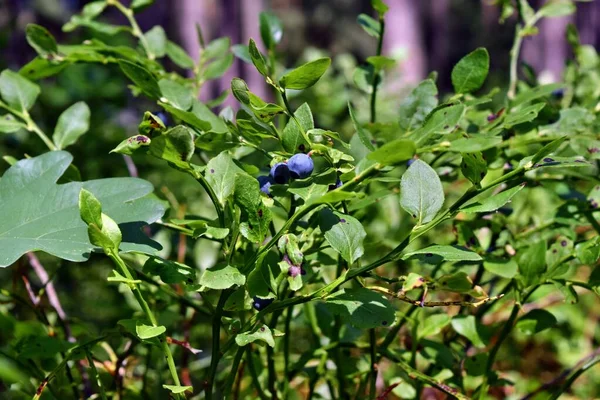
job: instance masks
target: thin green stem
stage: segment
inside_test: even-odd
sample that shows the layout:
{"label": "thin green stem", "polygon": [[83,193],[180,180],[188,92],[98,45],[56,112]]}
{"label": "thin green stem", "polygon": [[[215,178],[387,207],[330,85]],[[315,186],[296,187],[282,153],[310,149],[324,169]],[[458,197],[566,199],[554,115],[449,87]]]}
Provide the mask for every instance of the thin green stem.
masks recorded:
{"label": "thin green stem", "polygon": [[283,102],[286,108],[289,115],[295,122],[305,141],[310,144],[311,142],[305,130],[299,121],[296,117],[292,109],[287,97],[286,90],[283,88],[281,88],[280,91]]}
{"label": "thin green stem", "polygon": [[27,130],[36,134],[45,144],[51,151],[57,150],[57,148],[54,144],[49,138],[33,120],[26,109],[20,112],[12,108],[5,103],[0,100],[0,107],[5,109],[12,114],[23,120],[25,122]]}
{"label": "thin green stem", "polygon": [[254,363],[252,349],[250,344],[246,348],[246,353],[248,368],[254,385],[256,389],[261,400],[270,400],[266,393],[262,389]]}
{"label": "thin green stem", "polygon": [[[157,320],[145,299],[138,284],[132,282],[129,286],[142,310],[151,324],[154,326],[159,326]],[[166,339],[166,334],[159,335],[159,340],[164,355],[167,361],[167,364],[173,381],[176,386],[180,386],[181,385],[173,357]],[[135,280],[134,279],[126,264],[116,251],[109,251],[107,254],[119,268],[121,274],[131,281]],[[177,398],[184,398],[182,394],[178,394]]]}
{"label": "thin green stem", "polygon": [[515,31],[515,38],[512,47],[510,51],[510,75],[509,88],[507,94],[508,98],[512,100],[515,96],[516,92],[516,88],[518,80],[518,72],[517,74],[518,61],[523,38],[522,37],[521,32],[522,28],[520,24],[517,24]]}
{"label": "thin green stem", "polygon": [[210,367],[208,373],[207,384],[205,394],[205,398],[209,400],[213,398],[213,389],[219,362],[221,358],[220,349],[221,317],[222,319],[224,305],[232,292],[231,290],[225,290],[221,292],[213,317],[212,324],[212,346]]}
{"label": "thin green stem", "polygon": [[[238,374],[239,365],[243,356],[244,351],[244,347],[239,347],[234,357],[229,376],[228,376],[224,386],[223,385],[224,398],[230,398],[231,393],[234,387],[235,381]],[[242,375],[238,379],[242,380]]]}
{"label": "thin green stem", "polygon": [[86,350],[86,356],[88,360],[91,369],[98,386],[98,387],[102,400],[107,400],[107,397],[103,386],[101,381],[100,376],[94,362],[91,352],[87,349]]}
{"label": "thin green stem", "polygon": [[137,37],[144,51],[150,60],[154,60],[156,56],[150,49],[149,45],[134,16],[134,12],[129,8],[125,6],[118,0],[107,0],[107,4],[116,7],[127,19],[132,29],[132,34]]}

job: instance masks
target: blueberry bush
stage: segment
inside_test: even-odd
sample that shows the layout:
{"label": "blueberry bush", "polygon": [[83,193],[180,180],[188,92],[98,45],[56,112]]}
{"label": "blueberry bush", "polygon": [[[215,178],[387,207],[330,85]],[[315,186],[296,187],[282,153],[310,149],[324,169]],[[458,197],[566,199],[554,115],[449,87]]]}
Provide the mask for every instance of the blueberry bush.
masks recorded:
{"label": "blueberry bush", "polygon": [[[142,33],[135,15],[152,1],[97,0],[89,3],[62,28],[65,32],[84,29],[89,38],[81,43],[59,44],[44,26],[27,25],[27,42],[39,55],[18,71],[7,69],[0,73],[0,134],[30,133],[48,148],[46,153],[3,157],[8,166],[0,180],[0,267],[4,267],[0,288],[0,394],[6,399],[183,399],[384,399],[388,398],[527,399],[588,398],[600,397],[600,338],[598,304],[600,289],[600,208],[600,57],[593,47],[581,44],[574,26],[566,35],[573,52],[561,83],[541,84],[530,72],[521,79],[519,56],[523,39],[536,33],[540,20],[574,13],[576,5],[570,0],[549,1],[536,10],[525,1],[498,0],[504,18],[518,18],[505,89],[486,85],[491,58],[485,48],[474,49],[449,70],[454,93],[439,93],[434,72],[390,109],[385,74],[399,61],[381,53],[388,7],[382,0],[372,0],[373,13],[358,15],[358,22],[378,43],[372,54],[346,78],[341,66],[320,55],[288,69],[279,45],[284,34],[280,19],[268,12],[260,15],[260,42],[233,46],[227,37],[205,43],[198,28],[201,46],[200,59],[193,60],[157,26]],[[35,122],[45,108],[35,105],[45,86],[83,65],[112,71],[127,85],[140,127],[121,141],[96,129],[101,106],[78,101],[65,107],[53,127]],[[197,97],[205,82],[222,77],[236,57],[255,67],[271,90],[270,99],[259,98],[240,77],[231,80],[231,90],[204,104]],[[352,95],[344,113],[350,125],[331,130],[335,116],[310,104],[310,91],[321,84],[329,94],[347,86]],[[142,176],[86,178],[86,166],[98,160],[137,166]],[[102,22],[106,9],[117,9],[129,23],[125,27]],[[95,149],[83,160],[65,150],[89,142]],[[215,113],[230,92],[239,104]],[[329,122],[323,130],[314,114]]]}

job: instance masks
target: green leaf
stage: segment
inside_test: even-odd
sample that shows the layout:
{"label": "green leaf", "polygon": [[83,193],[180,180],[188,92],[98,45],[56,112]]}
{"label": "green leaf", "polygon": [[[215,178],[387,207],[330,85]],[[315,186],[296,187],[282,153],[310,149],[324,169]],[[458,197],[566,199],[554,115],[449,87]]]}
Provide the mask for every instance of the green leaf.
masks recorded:
{"label": "green leaf", "polygon": [[136,334],[140,339],[145,340],[153,338],[161,335],[166,332],[166,326],[151,326],[142,324],[138,324],[136,327]]}
{"label": "green leaf", "polygon": [[516,96],[511,105],[513,109],[518,106],[540,98],[548,96],[556,90],[561,89],[565,87],[565,83],[552,83],[554,84],[541,85],[529,90],[523,92]]}
{"label": "green leaf", "polygon": [[235,177],[235,185],[234,196],[236,204],[241,208],[240,231],[243,236],[254,243],[262,243],[265,238],[269,233],[269,225],[272,218],[271,211],[263,204],[262,197],[257,180],[245,173],[238,173]]}
{"label": "green leaf", "polygon": [[489,56],[488,51],[484,48],[478,48],[461,59],[453,68],[451,75],[452,84],[456,93],[470,93],[480,88],[484,83],[489,71]]}
{"label": "green leaf", "polygon": [[89,3],[84,6],[81,12],[82,16],[92,19],[96,17],[102,13],[107,6],[107,2],[104,0],[100,0],[98,1],[94,1]]}
{"label": "green leaf", "polygon": [[269,76],[268,75],[268,68],[264,57],[257,47],[253,39],[250,39],[248,48],[249,52],[252,62],[255,66],[259,73],[265,77]]}
{"label": "green leaf", "polygon": [[367,159],[375,161],[383,165],[394,165],[408,160],[412,158],[416,151],[416,146],[413,141],[405,139],[397,139],[385,144],[376,150],[367,155]]}
{"label": "green leaf", "polygon": [[252,64],[252,59],[249,51],[249,47],[245,45],[237,44],[239,45],[233,45],[231,49],[234,55],[238,58],[245,62],[245,63]]}
{"label": "green leaf", "polygon": [[57,44],[55,39],[49,31],[45,28],[39,25],[30,23],[26,27],[26,37],[27,41],[35,50],[40,56],[45,57],[51,55],[55,55],[58,51]]}
{"label": "green leaf", "polygon": [[379,38],[381,30],[381,24],[376,20],[369,16],[365,14],[360,14],[357,19],[357,21],[362,28],[370,35],[376,38]]}
{"label": "green leaf", "polygon": [[427,317],[419,326],[418,332],[417,332],[419,340],[427,337],[436,335],[440,333],[442,329],[449,325],[451,321],[451,317],[447,314],[443,313],[444,314],[434,314]]}
{"label": "green leaf", "polygon": [[484,268],[489,272],[496,275],[500,276],[504,278],[512,279],[516,275],[518,271],[518,265],[514,259],[504,259],[489,257],[487,257],[483,264]]}
{"label": "green leaf", "polygon": [[366,233],[361,223],[353,217],[334,211],[327,209],[322,209],[320,215],[319,226],[330,246],[336,251],[351,265],[364,254],[364,250],[363,243]]}
{"label": "green leaf", "polygon": [[186,391],[193,392],[193,387],[191,386],[184,386],[168,385],[164,384],[161,386],[165,389],[166,389],[175,394],[178,394],[186,392]]}
{"label": "green leaf", "polygon": [[251,332],[246,332],[239,334],[235,337],[235,341],[238,346],[242,347],[257,341],[261,341],[267,344],[274,349],[275,344],[272,332],[270,328],[266,325],[262,325]]}
{"label": "green leaf", "polygon": [[455,152],[467,153],[478,152],[490,149],[498,146],[502,141],[502,137],[492,136],[474,136],[476,137],[461,138],[452,141],[450,146],[447,150]]}
{"label": "green leaf", "polygon": [[1,116],[0,117],[0,133],[12,133],[22,129],[26,128],[26,125],[19,121],[15,119],[15,117],[10,114],[6,114]]}
{"label": "green leaf", "polygon": [[300,90],[308,88],[315,84],[327,70],[331,63],[331,58],[321,58],[302,65],[284,75],[280,80],[279,83],[282,88]]}
{"label": "green leaf", "polygon": [[310,203],[314,200],[319,199],[327,193],[329,189],[327,185],[320,185],[313,183],[311,185],[303,187],[292,187],[288,188],[288,192],[292,193],[297,195],[305,201],[305,203]]}
{"label": "green leaf", "polygon": [[355,129],[361,142],[367,149],[371,151],[376,150],[373,144],[369,138],[366,131],[358,121],[351,103],[349,101],[348,104],[349,114],[353,123]]}
{"label": "green leaf", "polygon": [[259,17],[260,25],[260,30],[261,38],[266,48],[270,49],[274,49],[276,45],[280,43],[283,35],[283,28],[280,20],[274,14],[267,12],[261,12]]}
{"label": "green leaf", "polygon": [[195,283],[196,270],[188,265],[156,257],[149,257],[147,261],[144,263],[143,270],[147,274],[159,276],[164,283],[171,284],[185,283],[190,284]]}
{"label": "green leaf", "polygon": [[434,81],[429,79],[423,81],[416,87],[410,93],[401,103],[399,111],[399,125],[405,132],[410,132],[421,127],[426,117],[438,104],[438,99],[437,97],[438,91]]}
{"label": "green leaf", "polygon": [[386,14],[389,9],[388,5],[386,4],[381,0],[371,0],[371,4],[373,8],[377,11],[381,18],[382,17]]}
{"label": "green leaf", "polygon": [[150,52],[149,56],[152,56],[158,58],[164,57],[166,53],[167,39],[166,34],[164,30],[161,26],[157,25],[151,29],[144,34],[148,47],[149,52]]}
{"label": "green leaf", "polygon": [[362,329],[390,326],[395,321],[395,309],[383,295],[364,288],[357,288],[355,289],[343,289],[330,296],[325,298],[325,305],[334,315],[339,315],[346,321],[357,328]]}
{"label": "green leaf", "polygon": [[167,56],[177,65],[182,68],[189,69],[194,69],[194,60],[188,55],[184,49],[175,43],[171,41],[167,40],[165,50]]}
{"label": "green leaf", "polygon": [[483,200],[468,203],[459,210],[467,213],[492,212],[500,208],[506,204],[520,191],[524,188],[524,184],[521,184],[509,189],[493,195]]}
{"label": "green leaf", "polygon": [[232,65],[234,60],[234,55],[230,53],[222,57],[217,59],[206,66],[203,72],[203,77],[207,80],[216,79],[222,77]]}
{"label": "green leaf", "polygon": [[592,266],[600,259],[600,241],[599,236],[595,238],[579,243],[575,247],[575,252],[578,259],[584,264]]}
{"label": "green leaf", "polygon": [[367,63],[368,63],[374,67],[376,71],[380,71],[387,68],[390,68],[396,65],[397,61],[393,58],[384,56],[371,56],[366,59]]}
{"label": "green leaf", "polygon": [[173,164],[178,167],[185,169],[189,169],[189,162],[194,152],[194,147],[193,134],[190,128],[183,125],[179,125],[170,129],[163,134],[153,139],[150,144],[149,149],[150,154]]}
{"label": "green leaf", "polygon": [[102,228],[102,208],[101,204],[97,198],[90,192],[84,189],[82,189],[79,194],[78,205],[81,219],[88,225],[93,224],[97,225],[100,228]]}
{"label": "green leaf", "polygon": [[420,275],[412,272],[410,272],[407,276],[404,282],[403,281],[402,290],[403,292],[407,292],[416,288],[422,287],[425,283],[425,279]]}
{"label": "green leaf", "polygon": [[108,153],[116,153],[128,155],[132,155],[139,149],[143,147],[147,147],[151,145],[151,140],[149,137],[142,135],[135,135],[124,140]]}
{"label": "green leaf", "polygon": [[221,290],[228,289],[234,286],[243,286],[246,281],[246,277],[235,267],[227,265],[221,265],[205,270],[200,279],[199,284],[211,289]]}
{"label": "green leaf", "polygon": [[161,97],[161,92],[156,79],[153,74],[143,67],[137,64],[124,60],[119,60],[118,62],[119,66],[123,72],[144,94],[152,99],[156,100]]}
{"label": "green leaf", "polygon": [[40,87],[17,73],[10,70],[4,70],[0,75],[0,94],[6,103],[13,108],[21,112],[28,110],[33,106],[40,92]]}
{"label": "green leaf", "polygon": [[547,144],[535,154],[531,160],[531,164],[536,164],[541,160],[547,156],[554,152],[567,140],[567,136],[565,136],[558,138]]}
{"label": "green leaf", "polygon": [[440,106],[428,115],[422,127],[413,132],[412,136],[421,140],[424,140],[433,134],[448,134],[455,130],[465,111],[465,107],[462,103],[457,105],[445,106]]}
{"label": "green leaf", "polygon": [[76,142],[78,138],[88,131],[89,127],[90,114],[90,110],[85,102],[77,102],[67,109],[60,115],[52,138],[54,143],[58,149],[62,149]]}
{"label": "green leaf", "polygon": [[28,335],[21,338],[15,345],[15,349],[18,354],[19,358],[26,360],[29,359],[35,359],[40,360],[53,359],[56,355],[67,351],[75,345],[59,338],[54,336],[36,335]]}
{"label": "green leaf", "polygon": [[437,285],[438,289],[445,290],[458,293],[467,293],[472,291],[473,286],[473,282],[465,272],[460,271],[452,274],[447,274],[440,277],[436,280]]}
{"label": "green leaf", "polygon": [[[87,229],[88,233],[88,237],[91,244],[104,250],[105,253],[119,251],[119,248],[122,241],[122,233],[117,223],[111,218],[105,214],[101,214],[101,220],[102,224],[99,226],[95,224],[89,224]],[[86,192],[83,188],[80,193]]]}
{"label": "green leaf", "polygon": [[519,271],[523,278],[526,286],[530,286],[540,282],[543,278],[543,274],[546,270],[545,256],[546,250],[546,242],[542,240],[521,251],[517,254],[517,258],[519,267]]}
{"label": "green leaf", "polygon": [[228,53],[231,42],[231,39],[228,37],[221,37],[211,41],[204,49],[201,55],[204,60],[206,60],[223,57],[224,54]]}
{"label": "green leaf", "polygon": [[431,221],[436,215],[443,205],[445,199],[442,184],[436,172],[427,164],[421,160],[415,160],[402,176],[401,183],[400,203],[403,209],[413,216],[417,221],[417,225],[421,225]]}
{"label": "green leaf", "polygon": [[516,111],[511,111],[507,116],[503,124],[506,128],[510,128],[514,126],[519,124],[533,121],[538,115],[541,110],[545,107],[546,103],[536,103],[531,105],[521,108]]}
{"label": "green leaf", "polygon": [[471,341],[473,345],[480,348],[484,348],[485,346],[483,327],[477,322],[474,316],[471,315],[466,317],[456,317],[452,319],[451,324],[453,328],[457,333]]}
{"label": "green leaf", "polygon": [[215,193],[221,204],[225,204],[228,197],[232,194],[234,190],[236,174],[244,172],[234,161],[229,153],[223,152],[213,159],[211,159],[207,165],[205,172],[205,178]]}
{"label": "green leaf", "polygon": [[478,261],[482,260],[480,255],[466,248],[458,246],[438,245],[433,245],[422,249],[406,253],[402,258],[403,260],[414,259],[419,259],[427,262],[431,264],[437,264],[443,261],[457,262],[460,261]]}
{"label": "green leaf", "polygon": [[548,17],[557,17],[564,16],[572,14],[576,11],[576,8],[572,1],[568,0],[558,0],[545,3],[537,12],[537,16],[541,18]]}
{"label": "green leaf", "polygon": [[161,79],[158,83],[161,92],[164,99],[160,98],[162,102],[167,103],[181,110],[186,111],[191,108],[194,97],[191,89],[169,79]]}
{"label": "green leaf", "polygon": [[516,328],[527,335],[533,335],[550,328],[554,327],[557,323],[556,317],[551,313],[543,309],[535,309],[530,311],[519,319],[516,324]]}
{"label": "green leaf", "polygon": [[155,0],[132,0],[131,4],[131,8],[135,11],[137,12],[153,4]]}
{"label": "green leaf", "polygon": [[306,132],[314,128],[314,122],[311,110],[307,103],[303,103],[294,113],[294,115],[298,123],[294,119],[289,120],[283,130],[282,135],[282,145],[285,151],[292,154],[303,152],[308,152],[310,149],[310,144],[307,142],[298,125],[299,123],[303,130]]}
{"label": "green leaf", "polygon": [[165,212],[164,204],[153,196],[148,196],[153,190],[152,185],[144,180],[133,178],[113,178],[56,185],[57,180],[69,166],[73,158],[69,153],[62,151],[53,151],[34,158],[19,161],[6,172],[0,181],[0,221],[0,267],[7,267],[28,251],[42,251],[67,260],[78,262],[86,261],[94,247],[89,241],[86,225],[81,218],[78,205],[80,192],[83,187],[95,195],[102,205],[102,209],[116,221],[123,233],[123,241],[120,251],[138,251],[144,253],[153,253],[158,245],[147,238],[140,230],[143,225],[157,221]]}
{"label": "green leaf", "polygon": [[475,152],[473,153],[462,153],[461,171],[465,177],[471,181],[474,185],[479,186],[481,181],[485,176],[487,172],[487,163],[483,157],[482,152]]}

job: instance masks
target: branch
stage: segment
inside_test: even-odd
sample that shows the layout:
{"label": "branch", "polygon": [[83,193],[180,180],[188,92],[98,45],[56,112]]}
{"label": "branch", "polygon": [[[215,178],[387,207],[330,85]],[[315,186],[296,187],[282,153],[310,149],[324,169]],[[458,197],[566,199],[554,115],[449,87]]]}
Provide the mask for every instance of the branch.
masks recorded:
{"label": "branch", "polygon": [[414,300],[406,296],[402,291],[396,292],[386,288],[375,286],[370,286],[366,288],[368,289],[379,292],[397,299],[419,307],[443,307],[452,306],[471,307],[475,308],[488,303],[502,298],[505,294],[484,298],[484,299],[472,302],[464,301],[438,301],[426,302],[419,300]]}

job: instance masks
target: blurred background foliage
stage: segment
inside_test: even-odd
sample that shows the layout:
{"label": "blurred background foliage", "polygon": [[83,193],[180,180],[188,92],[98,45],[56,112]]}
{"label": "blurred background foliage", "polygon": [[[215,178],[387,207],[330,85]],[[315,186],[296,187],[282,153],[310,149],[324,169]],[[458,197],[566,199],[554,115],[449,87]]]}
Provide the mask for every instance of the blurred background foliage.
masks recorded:
{"label": "blurred background foliage", "polygon": [[[251,37],[258,38],[258,14],[270,9],[282,19],[285,37],[278,48],[282,67],[292,67],[321,53],[333,56],[333,67],[316,86],[292,98],[294,108],[306,101],[311,105],[318,127],[337,130],[349,138],[354,131],[347,113],[347,101],[351,98],[363,120],[368,113],[368,97],[354,85],[354,69],[375,51],[376,40],[366,34],[356,22],[358,13],[372,13],[369,0],[157,0],[154,5],[137,16],[143,32],[155,25],[163,26],[169,38],[183,46],[196,59],[199,47],[194,22],[199,24],[207,41],[222,36],[229,36],[234,44],[246,44]],[[80,64],[70,66],[53,78],[41,80],[42,94],[31,114],[43,130],[51,131],[60,113],[73,103],[84,100],[92,110],[90,132],[70,149],[84,180],[136,174],[153,182],[159,195],[171,203],[171,216],[188,212],[208,216],[213,212],[203,191],[192,179],[149,157],[134,157],[130,164],[120,154],[107,155],[121,140],[135,133],[144,110],[160,111],[157,105],[140,97],[135,99],[127,88],[127,81],[116,65]],[[460,58],[477,47],[484,45],[492,56],[490,74],[482,93],[507,84],[509,54],[516,21],[511,17],[500,23],[500,8],[487,0],[387,0],[391,10],[386,19],[388,29],[384,43],[384,53],[402,59],[397,69],[390,71],[378,108],[381,121],[396,121],[399,104],[412,87],[432,71],[437,71],[440,97],[451,91],[450,70]],[[551,379],[590,351],[590,343],[597,339],[600,316],[597,298],[583,295],[579,307],[569,307],[558,294],[545,297],[542,290],[534,297],[541,298],[559,320],[558,328],[536,336],[513,339],[505,348],[501,369],[511,370],[516,392],[524,393]],[[53,279],[75,332],[98,332],[131,315],[116,287],[105,283],[111,268],[107,260],[99,256],[84,264],[69,263],[40,253],[40,257]],[[35,53],[25,40],[25,25],[33,22],[47,27],[60,43],[80,43],[91,35],[85,28],[63,33],[61,27],[87,3],[81,0],[0,0],[0,68],[18,69],[33,58]],[[566,59],[572,57],[565,36],[567,23],[578,26],[582,43],[598,48],[600,44],[600,1],[578,3],[577,13],[572,16],[543,20],[539,35],[526,39],[521,59],[530,69],[529,79],[545,83],[560,80]],[[226,90],[232,77],[244,77],[253,92],[268,99],[269,90],[252,66],[235,59],[231,69],[220,79],[206,83],[201,94],[203,100],[213,99]],[[0,153],[18,158],[40,154],[46,150],[38,138],[24,130],[0,137]],[[213,242],[202,240],[188,241],[187,262],[202,269],[213,266],[218,251]],[[574,388],[574,398],[597,398],[600,394],[600,371],[597,365]],[[5,342],[12,325],[32,317],[28,308],[16,308],[17,316],[0,315],[0,342]],[[29,267],[25,261],[13,268],[0,270],[0,286],[20,287],[22,270]],[[179,236],[165,231],[159,231],[164,258],[176,258]],[[207,338],[196,346],[208,351],[210,334],[206,317],[198,315],[195,329],[193,336]],[[109,10],[104,18],[113,24],[126,24],[125,19],[115,10]],[[398,205],[391,200],[387,218],[397,221]],[[179,314],[163,312],[160,317],[173,320],[163,324],[168,325],[182,318]],[[205,366],[211,354],[207,351],[198,356],[197,363]],[[135,39],[125,34],[116,37],[124,44],[133,45]],[[545,199],[528,198],[524,204],[515,204],[516,209]],[[236,107],[230,95],[223,104]],[[19,330],[35,329],[20,322]],[[8,164],[0,164],[0,175],[8,168]],[[533,7],[541,5],[544,0],[532,0]],[[297,342],[299,351],[306,344]]]}

